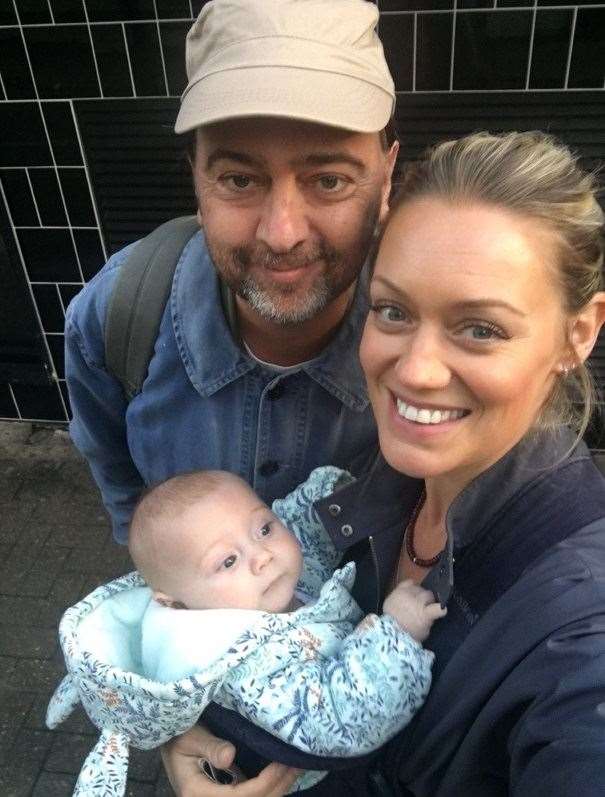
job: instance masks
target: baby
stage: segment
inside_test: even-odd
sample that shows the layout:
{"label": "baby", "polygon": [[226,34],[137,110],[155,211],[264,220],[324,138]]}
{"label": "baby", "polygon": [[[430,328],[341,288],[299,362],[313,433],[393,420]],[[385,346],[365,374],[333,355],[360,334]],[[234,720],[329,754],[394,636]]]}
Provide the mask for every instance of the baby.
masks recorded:
{"label": "baby", "polygon": [[421,647],[435,619],[445,614],[430,592],[408,581],[401,582],[384,602],[384,615],[364,617],[349,593],[355,576],[353,562],[334,572],[340,557],[313,510],[313,502],[330,494],[351,476],[335,468],[319,468],[287,498],[274,503],[272,512],[242,479],[226,472],[210,471],[178,475],[149,491],[139,503],[132,521],[129,539],[131,556],[154,596],[143,619],[142,658],[144,675],[157,681],[172,681],[205,670],[244,641],[243,665],[227,670],[212,701],[235,711],[302,750],[320,756],[357,756],[378,748],[409,722],[429,691],[432,654]]}
{"label": "baby", "polygon": [[344,758],[363,756],[380,747],[410,721],[429,691],[433,654],[421,646],[434,620],[445,613],[429,592],[407,581],[398,585],[384,602],[384,614],[365,616],[350,594],[356,574],[353,561],[335,570],[341,558],[313,507],[353,477],[334,466],[315,469],[306,482],[268,508],[241,479],[224,472],[201,472],[177,476],[150,490],[141,500],[133,516],[129,545],[138,570],[99,588],[65,612],[58,629],[68,672],[50,700],[46,722],[52,729],[81,703],[102,734],[82,766],[74,794],[126,794],[129,746],[151,749],[191,728],[202,714],[220,735],[236,744],[239,764],[251,775],[262,760],[278,760],[305,770],[291,789],[298,792],[317,783],[325,769],[342,767]]}

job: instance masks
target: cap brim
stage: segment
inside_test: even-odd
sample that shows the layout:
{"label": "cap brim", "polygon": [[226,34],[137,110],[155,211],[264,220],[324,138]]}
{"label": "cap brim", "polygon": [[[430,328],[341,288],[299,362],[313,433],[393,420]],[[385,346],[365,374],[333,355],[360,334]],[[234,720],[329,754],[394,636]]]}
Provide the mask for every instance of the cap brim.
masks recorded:
{"label": "cap brim", "polygon": [[210,74],[193,84],[184,95],[175,125],[175,133],[181,134],[201,126],[230,119],[257,116],[282,117],[315,123],[357,132],[377,132],[385,127],[393,112],[394,98],[384,89],[355,77],[323,71],[279,66],[231,69]]}

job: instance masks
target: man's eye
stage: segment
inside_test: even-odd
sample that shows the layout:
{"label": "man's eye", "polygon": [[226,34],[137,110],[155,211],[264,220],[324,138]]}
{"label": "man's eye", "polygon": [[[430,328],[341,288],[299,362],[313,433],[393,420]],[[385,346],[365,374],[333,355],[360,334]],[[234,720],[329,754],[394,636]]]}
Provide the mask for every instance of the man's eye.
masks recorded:
{"label": "man's eye", "polygon": [[227,569],[232,568],[235,563],[237,559],[236,555],[230,555],[224,560],[222,564],[222,568]]}
{"label": "man's eye", "polygon": [[318,178],[318,183],[321,189],[327,192],[336,192],[344,188],[347,182],[341,177],[337,175],[323,175]]}
{"label": "man's eye", "polygon": [[216,176],[217,185],[224,191],[234,193],[247,192],[256,187],[258,180],[252,175],[240,173],[223,173]]}
{"label": "man's eye", "polygon": [[252,184],[252,180],[250,176],[241,174],[235,174],[229,176],[225,178],[234,188],[242,190],[248,188]]}

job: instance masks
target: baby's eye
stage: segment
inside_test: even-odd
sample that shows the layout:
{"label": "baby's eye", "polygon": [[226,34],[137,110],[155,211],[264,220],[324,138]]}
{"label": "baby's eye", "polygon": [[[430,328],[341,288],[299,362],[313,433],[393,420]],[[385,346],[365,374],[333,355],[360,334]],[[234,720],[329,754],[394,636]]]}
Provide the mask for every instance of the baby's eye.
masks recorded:
{"label": "baby's eye", "polygon": [[236,555],[230,555],[224,560],[222,564],[222,568],[227,569],[233,567],[237,559]]}
{"label": "baby's eye", "polygon": [[273,524],[272,522],[268,522],[262,526],[259,530],[259,534],[261,537],[265,537],[270,535],[272,530],[272,526]]}

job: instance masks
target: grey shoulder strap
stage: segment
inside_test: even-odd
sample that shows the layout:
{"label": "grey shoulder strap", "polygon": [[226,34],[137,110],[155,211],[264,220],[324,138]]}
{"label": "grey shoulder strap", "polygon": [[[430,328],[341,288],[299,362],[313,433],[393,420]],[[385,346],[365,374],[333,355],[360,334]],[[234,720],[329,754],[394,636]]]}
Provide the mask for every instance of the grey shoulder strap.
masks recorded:
{"label": "grey shoulder strap", "polygon": [[185,245],[200,228],[195,216],[185,216],[168,221],[154,230],[137,244],[121,268],[112,292],[105,326],[105,353],[106,367],[121,384],[129,401],[141,390],[153,353],[161,321],[170,292],[177,263]]}

